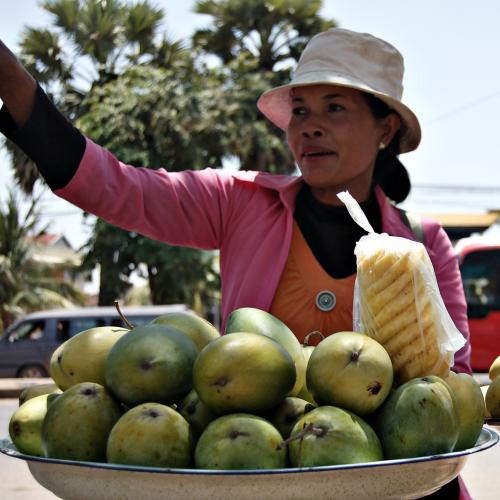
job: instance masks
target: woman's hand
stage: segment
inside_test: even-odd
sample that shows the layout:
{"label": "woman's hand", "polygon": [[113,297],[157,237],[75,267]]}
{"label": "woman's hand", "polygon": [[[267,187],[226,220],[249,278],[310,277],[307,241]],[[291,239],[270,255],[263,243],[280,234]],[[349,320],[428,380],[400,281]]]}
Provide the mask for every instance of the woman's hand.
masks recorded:
{"label": "woman's hand", "polygon": [[18,126],[22,126],[29,118],[34,102],[37,84],[35,80],[22,65],[11,51],[0,41],[0,98],[9,112],[14,121]]}

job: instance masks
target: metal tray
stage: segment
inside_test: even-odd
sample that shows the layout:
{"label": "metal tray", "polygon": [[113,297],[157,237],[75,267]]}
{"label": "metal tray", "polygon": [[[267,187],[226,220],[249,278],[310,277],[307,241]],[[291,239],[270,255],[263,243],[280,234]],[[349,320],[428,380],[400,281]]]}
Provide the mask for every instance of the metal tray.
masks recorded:
{"label": "metal tray", "polygon": [[340,498],[344,500],[353,499],[414,499],[430,494],[459,474],[469,455],[488,449],[498,443],[500,437],[495,430],[484,427],[475,447],[462,451],[432,456],[349,465],[264,470],[227,471],[156,468],[51,459],[25,455],[17,451],[9,439],[0,441],[0,451],[9,457],[25,460],[34,478],[43,486],[61,498],[69,500],[147,500],[151,499],[210,500],[228,499],[249,500],[296,500]]}

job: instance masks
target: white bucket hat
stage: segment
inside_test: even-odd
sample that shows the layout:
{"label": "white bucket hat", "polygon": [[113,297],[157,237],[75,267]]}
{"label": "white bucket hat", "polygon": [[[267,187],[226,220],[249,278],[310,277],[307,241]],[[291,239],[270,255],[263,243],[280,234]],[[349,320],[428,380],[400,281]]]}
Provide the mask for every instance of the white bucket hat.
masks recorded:
{"label": "white bucket hat", "polygon": [[281,129],[286,130],[291,116],[290,89],[294,87],[321,84],[339,85],[370,93],[386,103],[389,107],[398,113],[402,122],[400,136],[400,153],[416,150],[421,138],[421,132],[418,120],[414,113],[402,102],[404,65],[403,58],[397,49],[390,44],[369,34],[355,32],[337,28],[332,28],[313,37],[303,51],[289,84],[270,89],[262,94],[257,103],[258,108],[268,119]]}

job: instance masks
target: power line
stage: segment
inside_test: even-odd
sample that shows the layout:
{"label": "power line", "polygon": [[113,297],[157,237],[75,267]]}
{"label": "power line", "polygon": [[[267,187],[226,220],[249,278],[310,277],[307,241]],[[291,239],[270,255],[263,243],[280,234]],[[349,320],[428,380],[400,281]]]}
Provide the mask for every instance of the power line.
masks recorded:
{"label": "power line", "polygon": [[482,97],[458,107],[454,109],[444,113],[429,121],[424,124],[426,126],[432,125],[436,123],[451,117],[462,112],[477,106],[483,103],[495,98],[500,95],[500,90],[493,93]]}
{"label": "power line", "polygon": [[500,186],[482,186],[464,185],[442,184],[432,184],[420,183],[418,184],[412,184],[412,188],[416,189],[429,190],[452,191],[484,192],[488,192],[495,193],[500,192]]}

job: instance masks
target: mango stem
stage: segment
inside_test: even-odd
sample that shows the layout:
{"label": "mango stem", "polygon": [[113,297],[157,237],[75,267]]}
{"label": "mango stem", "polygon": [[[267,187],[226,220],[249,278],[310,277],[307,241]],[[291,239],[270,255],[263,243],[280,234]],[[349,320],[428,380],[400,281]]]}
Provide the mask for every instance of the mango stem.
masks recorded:
{"label": "mango stem", "polygon": [[130,330],[134,329],[134,325],[131,324],[124,315],[121,310],[119,305],[119,301],[115,299],[114,304],[121,319],[129,330]]}

